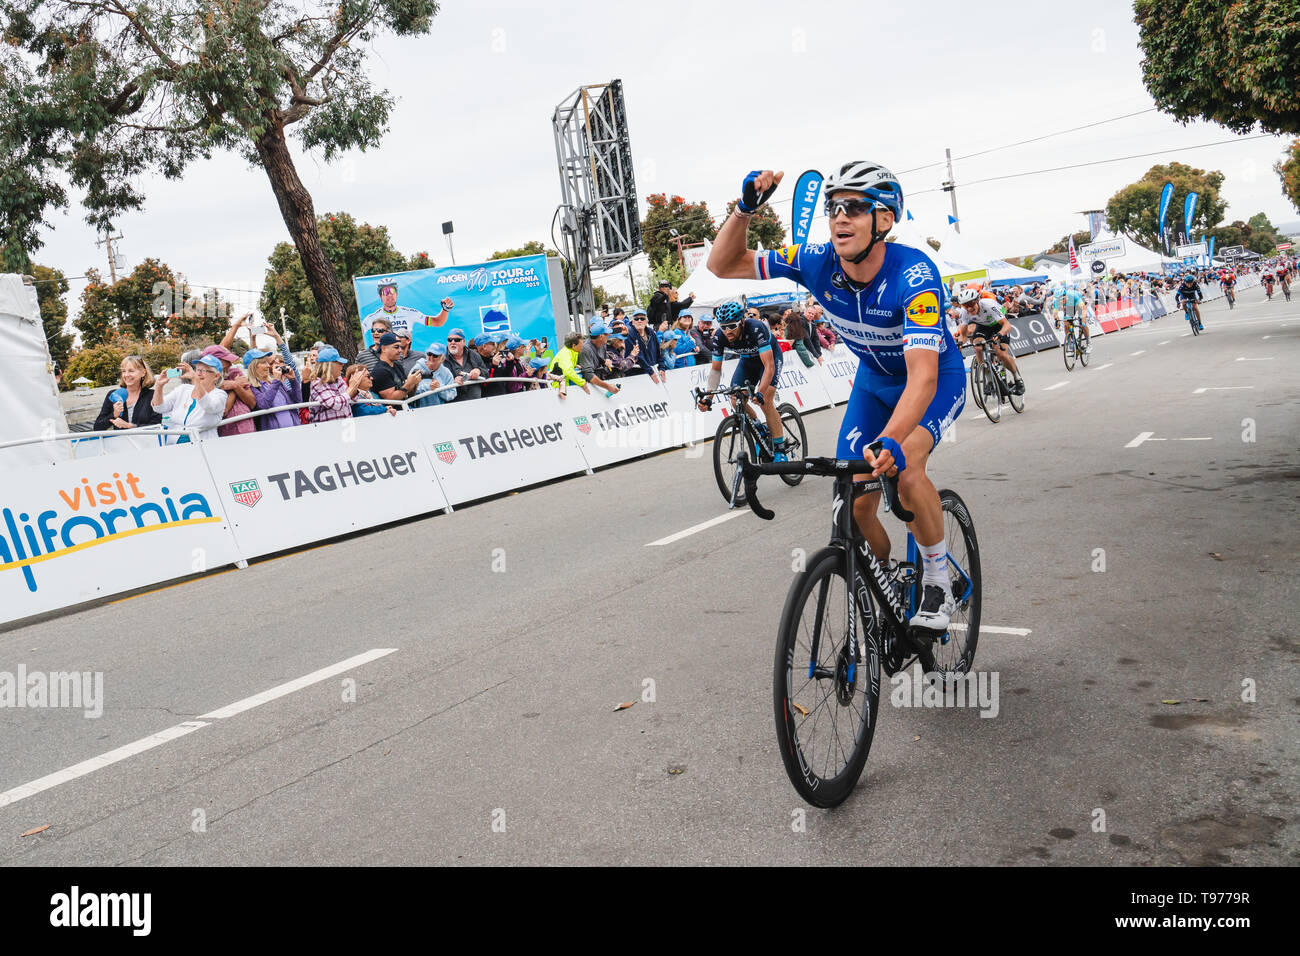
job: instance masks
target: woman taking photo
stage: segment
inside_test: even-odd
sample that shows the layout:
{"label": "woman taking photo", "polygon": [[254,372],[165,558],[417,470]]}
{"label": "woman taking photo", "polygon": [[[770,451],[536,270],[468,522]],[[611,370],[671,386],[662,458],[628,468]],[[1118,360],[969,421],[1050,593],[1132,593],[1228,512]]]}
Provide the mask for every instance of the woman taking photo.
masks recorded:
{"label": "woman taking photo", "polygon": [[127,429],[160,424],[162,416],[153,410],[152,403],[155,380],[146,363],[140,356],[132,355],[122,360],[120,371],[120,387],[106,396],[103,406],[93,426],[94,431],[107,431],[117,429]]}
{"label": "woman taking photo", "polygon": [[[164,386],[169,377],[167,369],[156,380],[151,408],[162,417],[168,417],[168,428],[198,428],[198,439],[203,440],[215,437],[217,426],[225,415],[227,395],[221,388],[223,373],[221,361],[212,356],[202,356],[191,366],[183,362],[177,372],[191,375],[192,383],[180,384],[164,397]],[[188,433],[173,440],[166,440],[168,444],[189,443],[191,439]]]}

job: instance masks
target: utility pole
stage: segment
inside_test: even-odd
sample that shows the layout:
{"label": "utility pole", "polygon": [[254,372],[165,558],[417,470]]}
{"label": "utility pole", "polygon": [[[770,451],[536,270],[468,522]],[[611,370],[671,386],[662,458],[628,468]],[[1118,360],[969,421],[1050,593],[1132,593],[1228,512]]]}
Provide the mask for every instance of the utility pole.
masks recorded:
{"label": "utility pole", "polygon": [[114,253],[112,243],[124,239],[122,235],[113,236],[110,231],[104,232],[104,239],[96,242],[97,246],[106,244],[109,266],[111,283],[115,284],[117,281],[116,266],[116,257]]}
{"label": "utility pole", "polygon": [[955,230],[960,234],[960,222],[957,211],[956,188],[952,165],[951,148],[946,149],[948,180],[943,183],[943,190],[949,193],[951,202],[952,216],[954,221],[953,225]]}

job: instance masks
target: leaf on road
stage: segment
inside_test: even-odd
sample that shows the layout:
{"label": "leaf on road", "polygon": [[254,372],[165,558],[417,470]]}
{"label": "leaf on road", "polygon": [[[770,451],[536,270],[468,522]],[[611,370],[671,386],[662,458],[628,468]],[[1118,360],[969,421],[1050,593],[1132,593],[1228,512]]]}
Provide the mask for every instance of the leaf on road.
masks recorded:
{"label": "leaf on road", "polygon": [[915,741],[919,741],[921,739],[919,735],[914,735],[913,739],[914,743]]}
{"label": "leaf on road", "polygon": [[683,773],[686,767],[682,766],[669,766],[667,769],[667,773],[671,775],[679,775]]}
{"label": "leaf on road", "polygon": [[1171,705],[1178,705],[1183,702],[1179,699],[1166,699],[1161,701],[1162,704]]}
{"label": "leaf on road", "polygon": [[384,756],[388,756],[391,752],[391,748],[384,750]]}
{"label": "leaf on road", "polygon": [[632,701],[628,702],[621,703],[614,708],[614,712],[625,710],[632,707],[637,701]]}
{"label": "leaf on road", "polygon": [[44,831],[50,828],[51,825],[47,824],[27,831],[21,834],[21,837],[27,837]]}
{"label": "leaf on road", "polygon": [[1225,560],[1219,553],[1215,552],[1210,552],[1209,555],[1217,561],[1223,561]]}
{"label": "leaf on road", "polygon": [[801,714],[801,715],[805,717],[809,716],[810,712],[808,709],[797,703],[791,702],[791,706]]}

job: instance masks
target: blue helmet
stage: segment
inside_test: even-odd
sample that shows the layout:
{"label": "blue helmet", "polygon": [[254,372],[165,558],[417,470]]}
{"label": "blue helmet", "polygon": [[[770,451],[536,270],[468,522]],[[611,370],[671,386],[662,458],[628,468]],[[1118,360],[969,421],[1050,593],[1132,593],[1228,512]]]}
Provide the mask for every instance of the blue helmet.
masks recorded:
{"label": "blue helmet", "polygon": [[741,305],[737,302],[726,302],[714,309],[714,316],[719,324],[723,326],[728,325],[737,324],[743,321],[744,311]]}

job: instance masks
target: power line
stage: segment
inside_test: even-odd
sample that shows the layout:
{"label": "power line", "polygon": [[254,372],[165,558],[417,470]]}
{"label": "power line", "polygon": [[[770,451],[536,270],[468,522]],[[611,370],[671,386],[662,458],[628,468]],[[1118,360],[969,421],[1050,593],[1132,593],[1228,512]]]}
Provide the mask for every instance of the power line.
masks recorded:
{"label": "power line", "polygon": [[[1081,163],[983,178],[961,183],[963,188],[978,184],[1075,169],[1141,158],[1145,158],[1241,142],[1263,138],[1272,138],[1275,134],[1264,133],[1255,135],[1191,146],[1173,147],[1155,151]],[[915,195],[943,191],[943,186],[930,189],[911,191],[909,195]]]}

